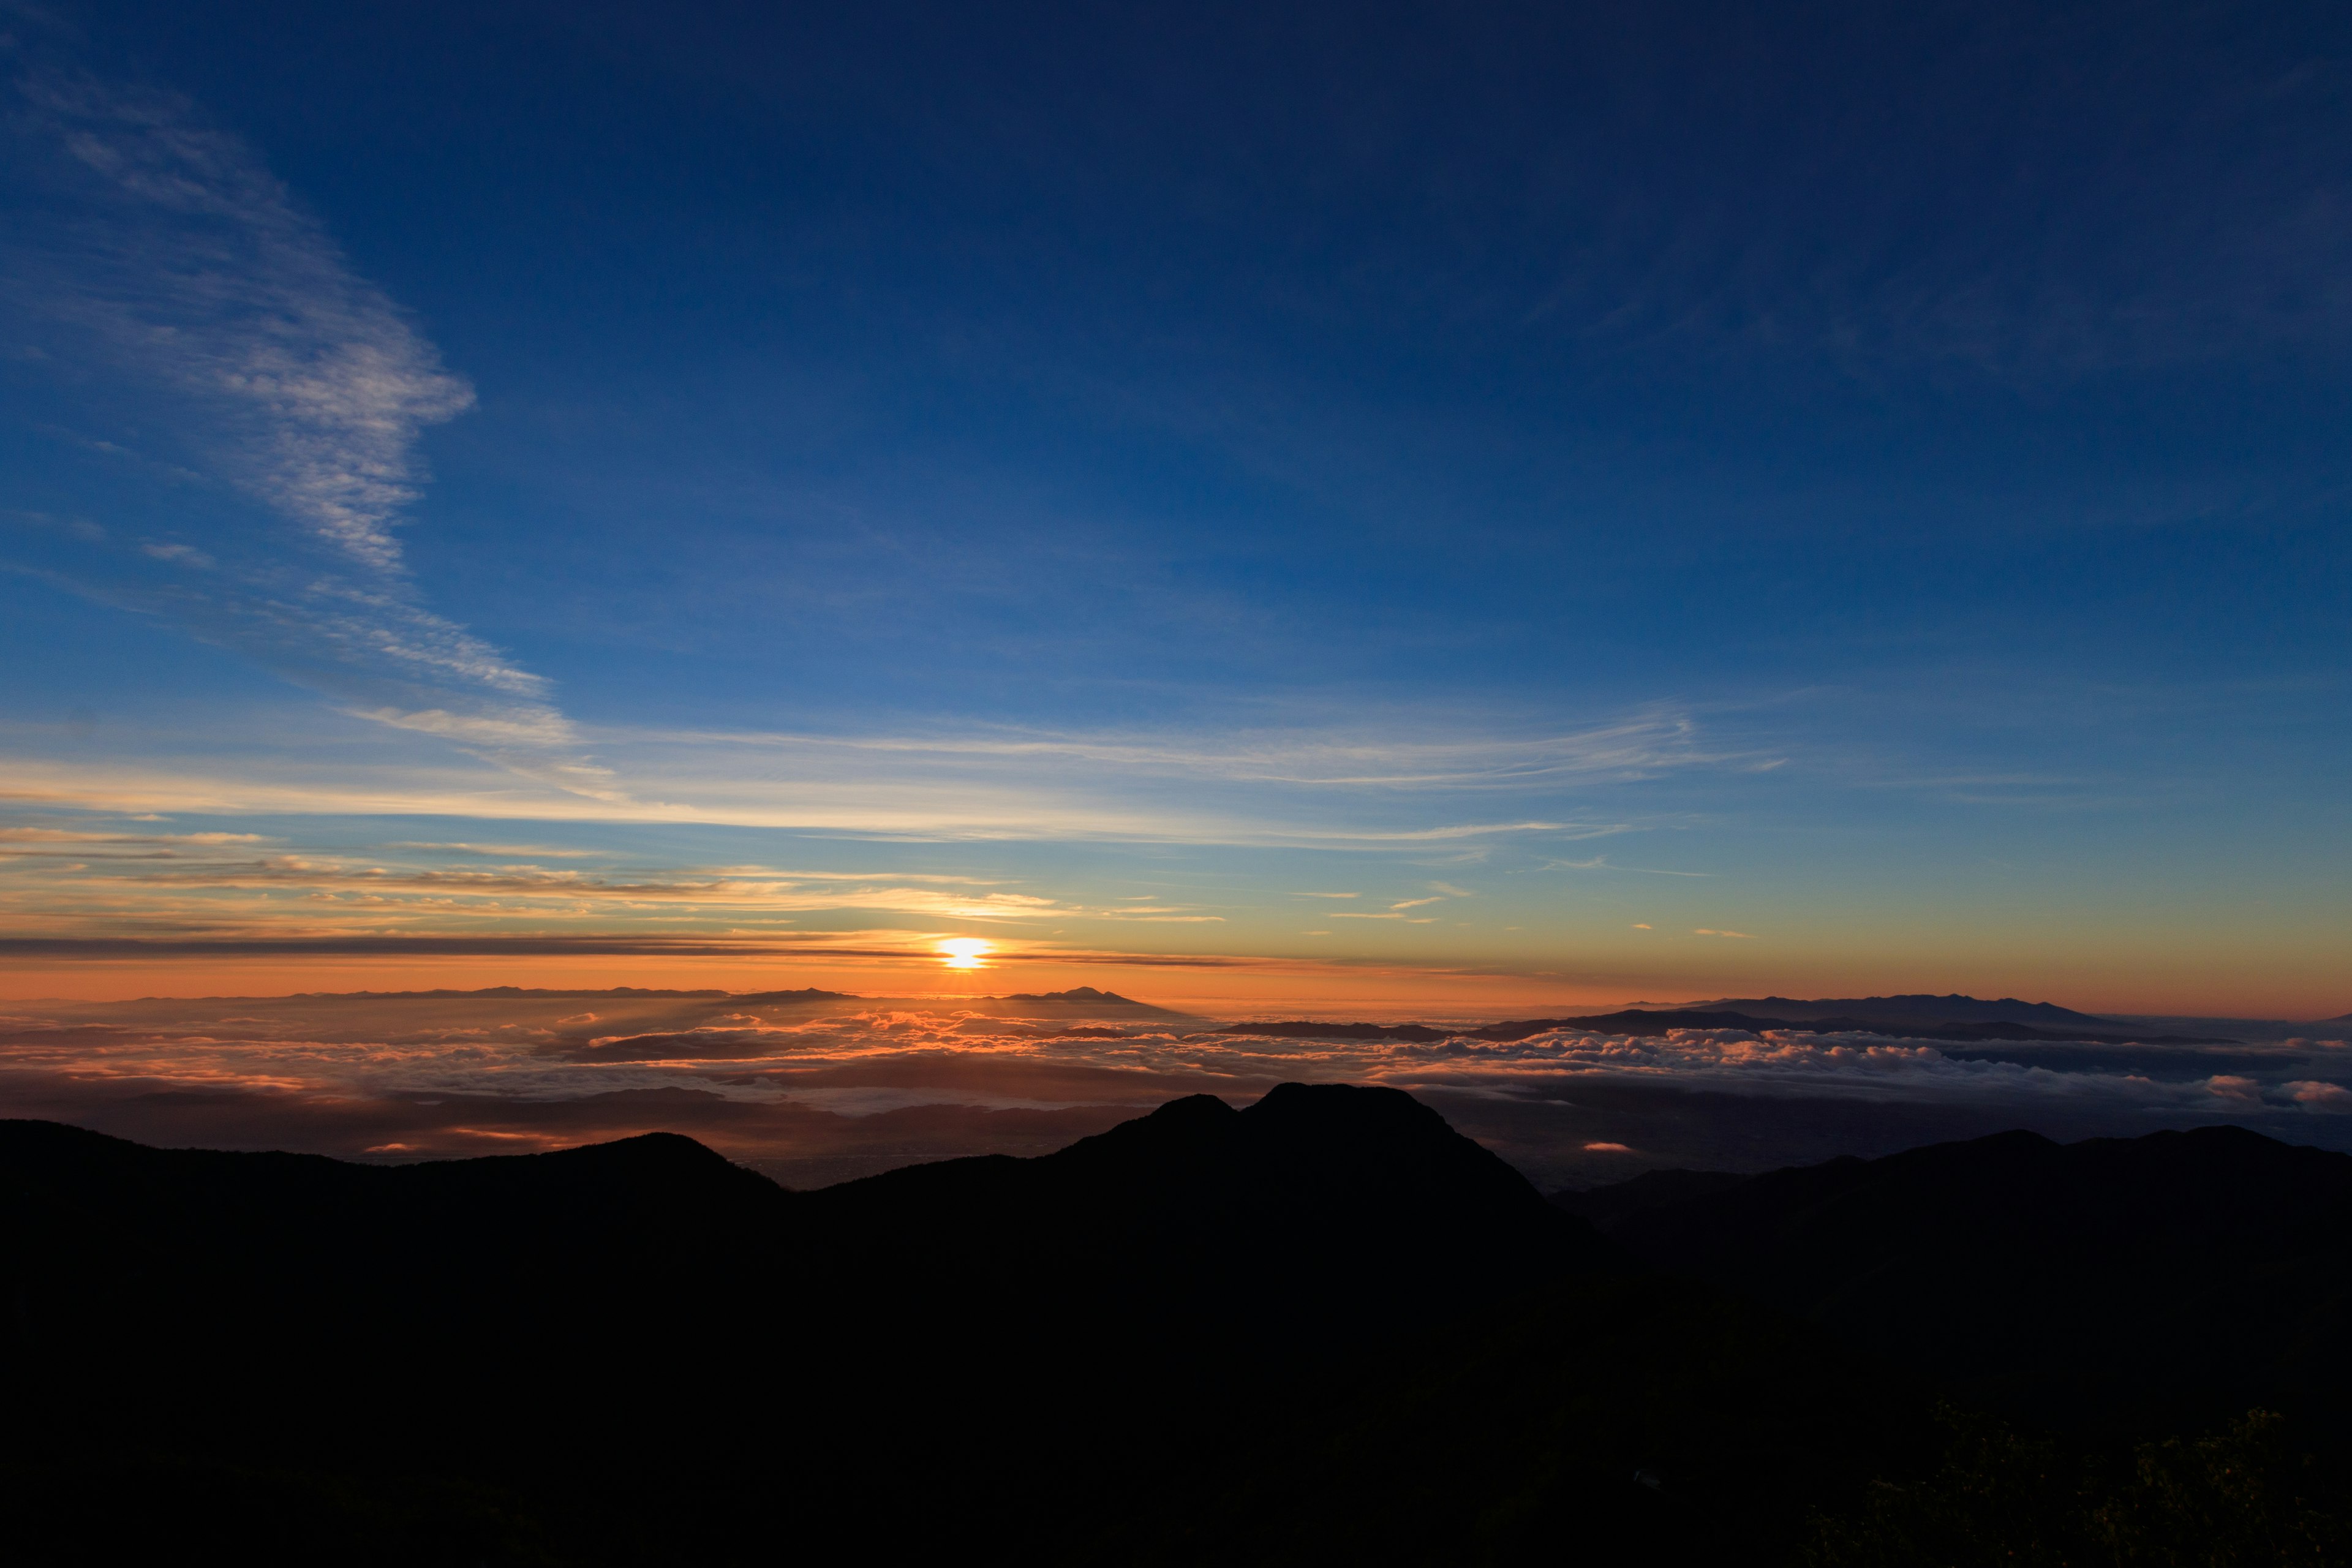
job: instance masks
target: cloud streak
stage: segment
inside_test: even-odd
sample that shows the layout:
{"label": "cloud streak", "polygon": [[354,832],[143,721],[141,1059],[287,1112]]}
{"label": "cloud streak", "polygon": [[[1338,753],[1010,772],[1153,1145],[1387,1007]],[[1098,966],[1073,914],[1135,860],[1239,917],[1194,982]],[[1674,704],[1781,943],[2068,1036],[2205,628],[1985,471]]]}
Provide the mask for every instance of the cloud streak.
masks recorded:
{"label": "cloud streak", "polygon": [[[505,753],[495,774],[408,756],[348,766],[329,753],[281,758],[257,747],[231,762],[208,754],[173,767],[153,760],[58,760],[4,745],[12,754],[0,804],[87,812],[264,816],[425,816],[496,822],[677,823],[788,828],[839,836],[910,841],[1085,841],[1272,846],[1398,852],[1480,845],[1522,836],[1561,840],[1643,831],[1641,822],[1580,822],[1559,816],[1465,820],[1444,805],[1352,798],[1344,807],[1328,800],[1317,813],[1279,789],[1151,791],[1113,771],[1090,775],[1022,768],[942,774],[793,769],[789,773],[702,768],[694,757],[650,759],[642,770],[624,765],[593,789]],[[151,758],[163,751],[165,737],[150,735]]]}
{"label": "cloud streak", "polygon": [[934,763],[1045,763],[1099,766],[1130,775],[1209,778],[1237,783],[1401,791],[1521,789],[1570,781],[1641,779],[1696,766],[1727,765],[1743,759],[1704,744],[1695,718],[1674,709],[1654,706],[1599,725],[1528,735],[1347,732],[1292,726],[1261,734],[1241,730],[1218,736],[1084,735],[1004,730],[975,734],[858,736],[708,731],[650,732],[612,739],[660,742],[710,752],[787,752],[816,760],[834,752],[864,759],[852,765],[870,769],[877,755]]}
{"label": "cloud streak", "polygon": [[29,336],[89,386],[95,417],[135,421],[161,436],[82,442],[174,479],[161,507],[167,540],[116,521],[72,530],[82,553],[51,574],[97,598],[168,618],[199,638],[232,648],[376,721],[433,735],[563,790],[610,794],[610,780],[578,754],[578,740],[541,678],[424,603],[408,574],[395,529],[425,477],[415,448],[424,431],[470,408],[475,394],[382,290],[357,274],[332,238],[247,144],[173,94],[108,84],[79,70],[21,57],[9,103],[18,173],[31,194],[0,257]]}

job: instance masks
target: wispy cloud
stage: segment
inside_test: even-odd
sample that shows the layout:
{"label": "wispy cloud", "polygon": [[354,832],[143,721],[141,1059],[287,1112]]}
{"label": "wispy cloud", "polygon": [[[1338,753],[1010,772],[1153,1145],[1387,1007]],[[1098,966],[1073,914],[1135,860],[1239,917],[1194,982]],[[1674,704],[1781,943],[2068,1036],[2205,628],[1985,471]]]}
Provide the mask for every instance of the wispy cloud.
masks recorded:
{"label": "wispy cloud", "polygon": [[367,850],[288,847],[261,835],[218,832],[176,834],[41,826],[0,827],[0,936],[252,940],[352,934],[525,932],[623,927],[761,939],[803,917],[878,916],[1034,928],[1044,922],[1206,925],[1226,921],[1218,910],[1148,894],[1109,900],[1021,886],[1005,878],[896,869],[808,868],[756,864],[640,865],[612,868],[541,863],[529,845],[399,842]]}
{"label": "wispy cloud", "polygon": [[826,753],[953,761],[1023,761],[1099,765],[1130,775],[1207,777],[1234,782],[1315,787],[1411,790],[1521,789],[1582,779],[1631,779],[1738,762],[1740,758],[1706,744],[1690,713],[1653,706],[1598,725],[1531,733],[1445,732],[1436,724],[1399,724],[1381,731],[1302,728],[1193,736],[1077,734],[1002,729],[974,733],[852,736],[713,731],[611,733],[614,742],[656,741],[709,751],[785,752],[822,765]]}
{"label": "wispy cloud", "polygon": [[780,932],[757,942],[698,935],[675,936],[633,932],[539,934],[492,932],[458,935],[354,932],[322,935],[286,933],[238,936],[0,936],[0,960],[113,960],[158,958],[452,956],[534,957],[559,956],[756,957],[821,951],[828,956],[904,958],[914,948],[902,941],[872,947],[848,946],[823,936]]}
{"label": "wispy cloud", "polygon": [[[19,214],[0,257],[12,294],[45,354],[106,393],[107,410],[139,409],[142,436],[89,443],[186,479],[163,521],[79,530],[83,553],[61,576],[93,597],[168,617],[199,638],[236,649],[366,718],[435,735],[567,791],[610,794],[611,780],[579,756],[577,739],[541,678],[425,605],[407,574],[395,528],[425,477],[416,449],[421,432],[471,407],[475,395],[385,294],[354,271],[335,241],[247,145],[173,94],[104,83],[84,72],[37,59],[23,62],[13,84],[12,128],[43,200]],[[138,537],[149,526],[173,537]]]}
{"label": "wispy cloud", "polygon": [[170,835],[68,830],[34,827],[0,827],[0,859],[69,858],[79,860],[137,859],[167,859],[233,847],[254,847],[269,841],[262,835],[217,832]]}
{"label": "wispy cloud", "polygon": [[26,851],[0,844],[0,858],[72,855],[74,863],[26,887],[0,882],[0,929],[55,931],[68,924],[179,918],[230,926],[364,919],[375,924],[527,920],[563,925],[609,910],[633,920],[657,920],[677,914],[777,924],[800,912],[864,910],[950,920],[1018,922],[1086,915],[1117,919],[1215,919],[1178,910],[1089,911],[1055,899],[999,888],[951,885],[971,879],[788,872],[761,868],[703,868],[625,876],[536,866],[415,866],[318,853],[233,855],[238,836],[217,835],[211,858],[198,858],[161,840],[108,837],[96,846],[31,841]]}
{"label": "wispy cloud", "polygon": [[753,776],[729,773],[691,776],[677,766],[645,791],[585,791],[539,778],[505,758],[498,774],[413,759],[354,765],[313,754],[296,761],[257,751],[229,763],[212,755],[173,766],[160,761],[70,762],[13,751],[0,802],[114,814],[431,816],[493,822],[681,823],[788,828],[822,834],[902,841],[1089,841],[1246,845],[1400,852],[1532,836],[1574,838],[1596,831],[1633,831],[1632,826],[1596,826],[1552,818],[1448,821],[1418,805],[1411,814],[1427,826],[1391,826],[1401,813],[1372,802],[1313,815],[1278,792],[1152,794],[1113,776],[1089,779],[1013,773],[949,779],[869,774]]}
{"label": "wispy cloud", "polygon": [[451,852],[481,856],[566,858],[593,858],[610,855],[612,851],[523,844],[495,844],[461,842],[399,841],[385,845],[385,848]]}
{"label": "wispy cloud", "polygon": [[1657,875],[1687,878],[1707,878],[1709,873],[1616,865],[1608,857],[1596,857],[1582,860],[1555,859],[1546,860],[1538,869],[1556,870],[1603,870],[1621,871],[1646,875]]}

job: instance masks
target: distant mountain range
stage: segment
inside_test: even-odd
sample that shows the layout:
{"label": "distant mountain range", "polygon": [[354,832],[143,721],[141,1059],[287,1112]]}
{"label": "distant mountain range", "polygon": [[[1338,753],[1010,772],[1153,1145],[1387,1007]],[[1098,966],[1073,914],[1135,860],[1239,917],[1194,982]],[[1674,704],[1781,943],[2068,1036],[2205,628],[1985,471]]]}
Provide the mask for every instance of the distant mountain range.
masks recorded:
{"label": "distant mountain range", "polygon": [[1720,999],[1680,1005],[1686,1009],[1741,1012],[1800,1021],[1837,1017],[1857,1017],[1917,1023],[2007,1022],[2058,1027],[2085,1025],[2112,1025],[2114,1021],[2071,1010],[2053,1004],[2027,1002],[2013,998],[1986,1000],[1956,994],[1945,995],[1916,994],[1885,996],[1805,1000],[1777,996]]}
{"label": "distant mountain range", "polygon": [[2102,1033],[2066,1027],[2039,1027],[2008,1020],[1961,1021],[1811,1015],[1796,1016],[1811,1005],[1798,1004],[1790,1015],[1768,1016],[1744,1012],[1697,1009],[1628,1010],[1596,1016],[1507,1021],[1491,1025],[1454,1028],[1417,1024],[1335,1023],[1307,1020],[1276,1021],[1232,1025],[1221,1033],[1276,1037],[1366,1040],[1383,1039],[1428,1044],[1459,1037],[1508,1044],[1557,1029],[1578,1029],[1633,1036],[1662,1036],[1675,1029],[1795,1030],[1800,1032],[1874,1034],[1886,1037],[1967,1042],[1992,1041],[2162,1045],[2224,1045],[2235,1042],[2217,1037]]}
{"label": "distant mountain range", "polygon": [[1087,985],[1047,993],[1019,993],[998,996],[976,996],[957,1001],[956,1007],[996,1016],[1016,1017],[1059,1016],[1072,1019],[1090,1016],[1167,1020],[1189,1018],[1192,1016]]}
{"label": "distant mountain range", "polygon": [[1754,1177],[1674,1171],[1550,1199],[1398,1090],[1285,1084],[1243,1111],[1195,1095],[1041,1159],[961,1159],[796,1194],[666,1133],[553,1153],[383,1167],[295,1155],[153,1150],[50,1122],[0,1122],[0,1307],[12,1347],[11,1421],[0,1425],[0,1509],[17,1560],[564,1563],[985,1560],[1163,1564],[1556,1563],[1899,1563],[1965,1537],[1985,1560],[2282,1561],[2278,1541],[2319,1542],[2299,1561],[2331,1562],[2350,1509],[2283,1437],[2134,1453],[2129,1445],[2262,1403],[2287,1410],[2305,1446],[2341,1436],[2352,1322],[2352,1160],[2223,1129],[2061,1147],[2023,1133]]}
{"label": "distant mountain range", "polygon": [[1080,986],[1058,992],[1039,994],[1011,994],[1001,1000],[1039,1002],[1098,1004],[1131,1007],[1150,1005],[1110,993],[1104,992],[1089,986]]}

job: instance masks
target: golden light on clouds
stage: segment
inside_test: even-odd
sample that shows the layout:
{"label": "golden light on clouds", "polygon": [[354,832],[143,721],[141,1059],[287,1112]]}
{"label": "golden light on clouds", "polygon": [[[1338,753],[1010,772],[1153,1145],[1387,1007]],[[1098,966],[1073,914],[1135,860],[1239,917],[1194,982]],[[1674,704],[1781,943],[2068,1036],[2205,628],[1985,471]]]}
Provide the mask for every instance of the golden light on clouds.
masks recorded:
{"label": "golden light on clouds", "polygon": [[951,938],[941,940],[936,944],[947,966],[952,969],[971,970],[985,967],[984,959],[993,949],[993,944],[986,940],[972,938]]}

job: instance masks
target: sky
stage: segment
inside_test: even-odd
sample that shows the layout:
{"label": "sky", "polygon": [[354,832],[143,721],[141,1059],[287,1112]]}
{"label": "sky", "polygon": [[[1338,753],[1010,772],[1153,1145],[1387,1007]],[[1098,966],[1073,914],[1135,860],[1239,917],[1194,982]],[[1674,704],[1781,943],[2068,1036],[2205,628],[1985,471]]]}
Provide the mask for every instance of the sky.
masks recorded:
{"label": "sky", "polygon": [[[96,999],[499,985],[800,988],[954,998],[1091,984],[1205,1016],[1504,1016],[1568,1004],[1959,990],[2110,1012],[2316,1019],[2352,1010],[2352,16],[2317,5],[152,5],[0,6],[0,997]],[[948,965],[943,941],[986,942],[977,968]]]}

